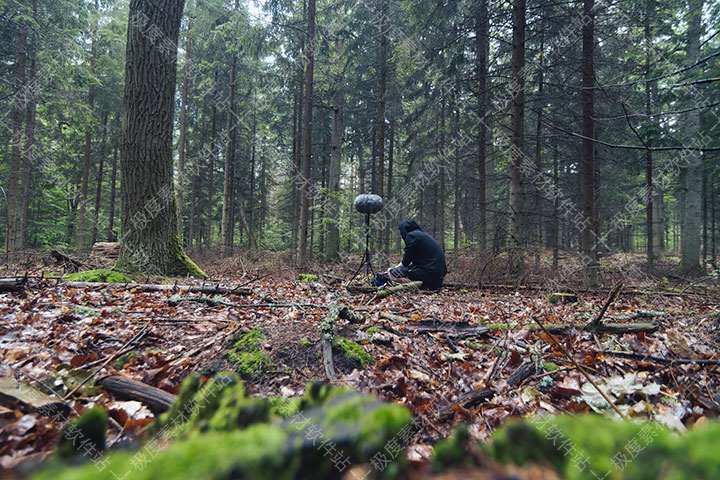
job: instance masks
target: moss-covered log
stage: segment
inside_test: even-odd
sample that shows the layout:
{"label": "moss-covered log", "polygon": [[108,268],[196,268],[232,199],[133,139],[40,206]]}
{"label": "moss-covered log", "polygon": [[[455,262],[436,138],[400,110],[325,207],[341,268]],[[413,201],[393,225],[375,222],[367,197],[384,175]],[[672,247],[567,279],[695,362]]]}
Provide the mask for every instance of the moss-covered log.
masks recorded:
{"label": "moss-covered log", "polygon": [[374,297],[381,299],[398,292],[405,292],[409,291],[418,290],[422,286],[422,282],[418,281],[413,282],[403,283],[398,285],[385,288],[378,290]]}
{"label": "moss-covered log", "polygon": [[[155,435],[161,434],[173,440],[168,447],[149,456],[142,446],[136,451],[120,450],[103,459],[104,469],[91,464],[79,468],[53,467],[39,473],[35,478],[66,480],[104,480],[110,471],[119,477],[147,480],[161,478],[182,479],[209,479],[250,478],[257,480],[310,478],[339,479],[348,473],[351,465],[369,462],[375,456],[384,452],[388,460],[379,476],[398,478],[405,460],[402,450],[408,443],[412,434],[412,416],[406,408],[357,393],[345,387],[334,387],[320,382],[309,384],[303,397],[294,399],[249,397],[237,375],[223,373],[202,386],[198,375],[187,378],[172,409],[160,417],[153,429]],[[400,448],[390,457],[385,448],[392,442]]]}
{"label": "moss-covered log", "polygon": [[597,415],[581,415],[541,416],[525,422],[510,422],[494,434],[489,444],[479,446],[491,457],[500,461],[520,465],[529,463],[550,464],[555,468],[561,478],[572,480],[599,478],[645,480],[677,478],[700,479],[720,478],[720,458],[717,454],[717,445],[720,440],[720,423],[713,421],[684,435],[678,435],[660,424],[613,420]]}

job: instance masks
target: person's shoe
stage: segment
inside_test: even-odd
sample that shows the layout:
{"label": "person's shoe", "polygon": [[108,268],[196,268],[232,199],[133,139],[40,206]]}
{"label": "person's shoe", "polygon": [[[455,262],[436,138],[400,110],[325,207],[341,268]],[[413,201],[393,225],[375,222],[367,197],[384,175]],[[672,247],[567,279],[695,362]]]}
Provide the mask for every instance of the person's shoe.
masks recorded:
{"label": "person's shoe", "polygon": [[383,286],[387,285],[390,281],[389,277],[384,273],[376,273],[374,277],[374,282],[376,286]]}

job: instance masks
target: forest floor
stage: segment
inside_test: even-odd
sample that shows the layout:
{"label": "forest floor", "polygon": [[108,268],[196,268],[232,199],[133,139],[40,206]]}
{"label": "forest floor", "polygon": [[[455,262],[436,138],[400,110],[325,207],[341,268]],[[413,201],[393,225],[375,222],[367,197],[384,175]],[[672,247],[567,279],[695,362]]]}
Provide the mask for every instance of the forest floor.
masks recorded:
{"label": "forest floor", "polygon": [[[251,394],[293,396],[302,394],[308,381],[325,379],[320,326],[331,304],[344,304],[364,320],[361,324],[338,320],[336,335],[358,342],[375,361],[363,368],[336,354],[337,382],[403,405],[426,421],[407,449],[410,460],[420,462],[432,455],[432,443],[447,436],[456,422],[468,423],[472,437],[485,439],[508,418],[544,413],[606,411],[611,409],[563,350],[609,393],[622,414],[656,420],[678,430],[720,414],[720,292],[717,278],[708,277],[694,283],[672,276],[673,258],[658,266],[666,275],[623,278],[629,264],[641,265],[641,255],[618,255],[603,259],[600,288],[588,290],[573,278],[566,278],[566,291],[577,294],[577,303],[549,303],[547,262],[513,285],[501,276],[499,265],[478,265],[468,258],[450,258],[449,286],[438,293],[406,292],[375,300],[372,294],[351,294],[344,288],[353,268],[315,265],[301,272],[273,256],[237,257],[222,260],[208,256],[199,262],[212,281],[178,280],[179,284],[245,286],[249,294],[215,297],[226,304],[197,302],[201,294],[145,291],[116,286],[78,288],[50,277],[64,272],[40,254],[0,274],[37,276],[27,291],[0,293],[0,375],[66,395],[81,378],[119,373],[176,394],[183,378],[195,370],[206,375],[235,367],[226,356],[238,334],[261,329],[260,351],[270,361],[247,380]],[[57,420],[4,403],[0,407],[0,468],[8,468],[49,455],[60,430]],[[71,406],[80,413],[93,405],[102,405],[115,421],[107,441],[138,438],[154,415],[144,404],[119,398],[89,382],[72,395]],[[604,314],[602,323],[656,322],[656,332],[625,334],[590,334],[581,329],[601,311],[611,286],[621,279],[626,284]],[[571,325],[565,332],[551,339],[536,323]],[[436,328],[421,333],[413,326],[427,320]],[[299,282],[298,273],[318,273],[316,278]],[[459,332],[446,322],[463,322],[468,331]],[[168,279],[144,279],[140,283],[168,283]],[[384,318],[387,313],[406,318],[406,322]],[[518,384],[511,377],[518,370],[525,372]],[[468,402],[472,391],[488,393]]]}

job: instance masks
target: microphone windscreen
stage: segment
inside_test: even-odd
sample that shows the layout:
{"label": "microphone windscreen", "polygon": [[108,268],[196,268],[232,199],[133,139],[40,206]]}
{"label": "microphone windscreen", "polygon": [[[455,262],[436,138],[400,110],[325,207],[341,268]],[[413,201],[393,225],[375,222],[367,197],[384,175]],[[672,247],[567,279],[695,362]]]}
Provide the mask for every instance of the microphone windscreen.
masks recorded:
{"label": "microphone windscreen", "polygon": [[360,213],[368,213],[372,214],[376,213],[381,210],[383,206],[383,202],[382,198],[378,195],[374,194],[359,194],[355,199],[353,204],[355,209]]}

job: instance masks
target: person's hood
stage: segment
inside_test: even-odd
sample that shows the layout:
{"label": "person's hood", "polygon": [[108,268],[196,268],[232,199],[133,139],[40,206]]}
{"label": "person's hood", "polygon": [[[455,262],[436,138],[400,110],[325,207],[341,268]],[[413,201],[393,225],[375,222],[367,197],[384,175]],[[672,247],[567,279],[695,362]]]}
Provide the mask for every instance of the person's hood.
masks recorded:
{"label": "person's hood", "polygon": [[413,219],[406,219],[401,221],[398,226],[402,239],[405,240],[406,236],[409,232],[416,231],[414,230],[422,231],[417,222]]}

